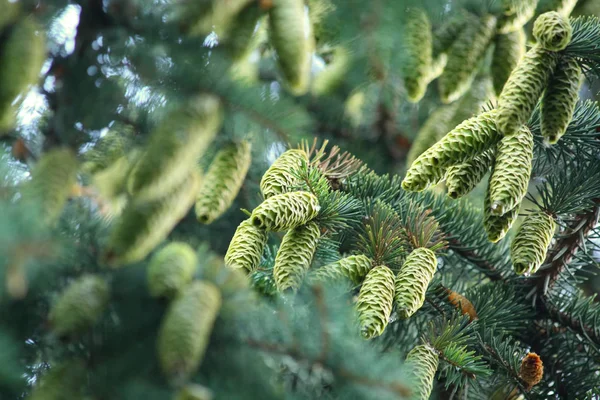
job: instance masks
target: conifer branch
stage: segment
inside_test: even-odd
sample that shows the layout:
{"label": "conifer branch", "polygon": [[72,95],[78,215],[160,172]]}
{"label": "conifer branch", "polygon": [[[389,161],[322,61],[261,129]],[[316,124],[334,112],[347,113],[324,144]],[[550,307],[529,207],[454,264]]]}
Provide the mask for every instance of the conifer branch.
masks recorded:
{"label": "conifer branch", "polygon": [[592,326],[586,325],[583,320],[583,319],[564,311],[562,311],[555,305],[546,299],[542,299],[543,306],[546,313],[552,320],[557,322],[562,325],[567,327],[585,337],[600,347],[600,331]]}
{"label": "conifer branch", "polygon": [[502,274],[495,265],[484,259],[479,256],[476,251],[463,246],[458,238],[454,237],[448,237],[448,242],[451,249],[458,255],[468,260],[482,270],[487,277],[492,281],[499,281],[504,279]]}

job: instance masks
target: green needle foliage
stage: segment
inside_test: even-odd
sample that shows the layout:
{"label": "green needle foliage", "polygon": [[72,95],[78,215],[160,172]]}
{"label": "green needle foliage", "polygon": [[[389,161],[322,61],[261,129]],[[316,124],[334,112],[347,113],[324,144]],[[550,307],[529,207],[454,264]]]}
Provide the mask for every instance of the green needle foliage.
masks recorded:
{"label": "green needle foliage", "polygon": [[264,0],[134,1],[0,0],[0,399],[113,399],[117,400],[266,399],[587,399],[598,397],[600,311],[596,297],[600,228],[600,108],[598,104],[600,18],[584,14],[592,0],[538,0],[454,1]]}

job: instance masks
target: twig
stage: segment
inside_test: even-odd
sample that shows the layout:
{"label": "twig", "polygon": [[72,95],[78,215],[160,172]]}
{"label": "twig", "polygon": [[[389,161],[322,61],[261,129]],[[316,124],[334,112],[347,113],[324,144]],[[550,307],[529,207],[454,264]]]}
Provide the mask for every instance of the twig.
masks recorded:
{"label": "twig", "polygon": [[492,281],[499,281],[504,279],[501,272],[493,264],[488,261],[481,258],[475,251],[466,249],[464,248],[458,239],[451,237],[447,239],[450,247],[455,253],[464,258],[468,260],[475,265]]}

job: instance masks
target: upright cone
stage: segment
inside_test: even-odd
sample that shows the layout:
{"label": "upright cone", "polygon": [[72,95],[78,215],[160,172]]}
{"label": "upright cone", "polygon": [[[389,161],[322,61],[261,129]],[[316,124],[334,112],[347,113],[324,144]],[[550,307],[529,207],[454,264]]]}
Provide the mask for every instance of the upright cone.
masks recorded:
{"label": "upright cone", "polygon": [[387,267],[383,265],[374,268],[369,271],[361,287],[356,305],[361,329],[363,337],[369,339],[381,335],[385,329],[389,321],[393,305],[394,291],[394,273]]}
{"label": "upright cone", "polygon": [[280,292],[290,289],[295,290],[299,288],[312,262],[320,236],[320,230],[317,224],[313,222],[308,222],[307,224],[292,229],[287,232],[283,238],[275,259],[273,274],[277,287]]}
{"label": "upright cone", "polygon": [[426,248],[418,248],[410,253],[400,270],[395,280],[395,295],[396,311],[401,319],[406,319],[413,315],[423,304],[425,300],[425,293],[435,273],[437,265],[437,259],[434,252]]}

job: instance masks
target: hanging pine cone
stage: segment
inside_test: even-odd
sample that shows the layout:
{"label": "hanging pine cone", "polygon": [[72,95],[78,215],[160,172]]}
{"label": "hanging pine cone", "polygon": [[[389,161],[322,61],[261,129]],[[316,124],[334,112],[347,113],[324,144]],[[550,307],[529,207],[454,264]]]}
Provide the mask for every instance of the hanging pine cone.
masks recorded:
{"label": "hanging pine cone", "polygon": [[349,67],[351,56],[348,50],[341,46],[337,46],[333,52],[333,60],[321,71],[314,77],[311,90],[313,94],[320,96],[330,94],[342,84]]}
{"label": "hanging pine cone", "polygon": [[128,203],[110,237],[106,256],[109,263],[113,266],[117,266],[137,262],[145,258],[159,243],[163,241],[179,221],[186,215],[193,204],[200,181],[199,175],[195,170],[189,177],[170,193],[160,199],[149,201],[142,201],[134,200]]}
{"label": "hanging pine cone", "polygon": [[522,28],[510,33],[496,35],[494,42],[495,44],[491,67],[491,74],[493,81],[495,93],[500,95],[504,86],[508,79],[511,73],[517,66],[526,51],[526,34]]}
{"label": "hanging pine cone", "polygon": [[290,89],[294,94],[299,95],[306,93],[309,85],[311,61],[314,44],[312,29],[306,21],[304,0],[272,0],[272,5],[269,10],[270,36],[271,43],[277,53],[280,69]]}
{"label": "hanging pine cone", "polygon": [[482,18],[478,24],[466,26],[457,39],[452,45],[448,52],[448,59],[444,71],[439,79],[439,86],[440,96],[443,103],[450,103],[456,100],[466,93],[470,87],[477,73],[477,67],[484,56],[486,51],[495,32],[497,20],[494,16],[489,15]]}
{"label": "hanging pine cone", "polygon": [[196,370],[201,363],[208,344],[215,320],[221,307],[221,295],[217,287],[207,281],[195,281],[188,286],[171,304],[164,317],[158,335],[158,356],[163,372],[168,379],[175,381],[183,381]]}
{"label": "hanging pine cone", "polygon": [[246,58],[255,46],[256,39],[258,35],[255,31],[260,19],[264,12],[257,2],[252,2],[238,13],[228,30],[223,44],[234,62],[242,60]]}
{"label": "hanging pine cone", "polygon": [[497,148],[493,171],[490,177],[489,185],[491,208],[492,214],[498,215],[502,215],[515,208],[522,200],[527,192],[532,167],[533,151],[534,144],[532,134],[528,127],[524,125],[516,134],[507,135],[503,137]]}
{"label": "hanging pine cone", "polygon": [[406,319],[413,315],[416,311],[422,307],[425,299],[425,293],[436,271],[437,263],[437,259],[434,252],[429,249],[421,247],[412,251],[407,258],[395,279],[395,295],[396,311],[401,319]]}
{"label": "hanging pine cone", "polygon": [[[0,132],[12,129],[16,116],[16,108],[13,103],[18,96],[37,82],[46,57],[45,36],[41,26],[31,17],[27,17],[17,22],[6,30],[5,37],[2,41],[2,51],[0,55],[0,108]],[[2,8],[2,14],[7,13],[5,17],[10,18],[10,7],[4,4]]]}
{"label": "hanging pine cone", "polygon": [[487,234],[488,240],[493,243],[500,241],[508,232],[517,218],[519,213],[520,205],[517,205],[516,207],[502,215],[493,215],[489,196],[490,192],[488,185],[488,191],[487,189],[484,202],[483,219],[483,224]]}
{"label": "hanging pine cone", "polygon": [[172,242],[157,252],[152,258],[148,266],[147,277],[149,292],[154,297],[160,297],[173,298],[188,284],[192,281],[195,272],[197,267],[198,260],[195,251],[188,244],[180,242]]}
{"label": "hanging pine cone", "polygon": [[290,229],[304,224],[316,217],[320,209],[319,203],[317,197],[310,192],[302,191],[297,191],[273,196],[262,202],[253,212],[251,218],[252,222],[257,228],[264,229],[268,231],[280,231]]}
{"label": "hanging pine cone", "polygon": [[198,221],[204,224],[209,224],[219,217],[230,207],[238,193],[243,183],[251,162],[251,143],[247,141],[229,144],[217,153],[202,181],[202,183],[196,197],[195,211]]}
{"label": "hanging pine cone", "polygon": [[538,46],[534,46],[523,57],[508,79],[498,100],[498,111],[497,122],[499,131],[505,135],[516,133],[520,127],[526,123],[549,81],[557,64],[558,58],[557,53],[549,52]]}
{"label": "hanging pine cone", "polygon": [[211,390],[201,385],[195,384],[188,384],[177,392],[175,400],[213,400],[214,396]]}
{"label": "hanging pine cone", "polygon": [[568,18],[554,11],[541,14],[535,21],[533,29],[533,35],[539,45],[545,50],[557,52],[563,50],[570,43],[572,36],[572,27]]}
{"label": "hanging pine cone", "polygon": [[431,24],[426,12],[420,8],[411,8],[407,13],[403,39],[403,46],[405,59],[401,66],[404,83],[407,93],[407,97],[409,101],[415,103],[419,101],[425,94],[432,70],[433,65],[432,56],[432,45]]}
{"label": "hanging pine cone", "polygon": [[182,183],[196,166],[198,160],[215,137],[221,122],[221,115],[219,101],[215,96],[203,95],[193,100],[188,106],[173,112],[160,123],[152,132],[144,154],[131,172],[128,185],[130,193],[138,200],[154,200],[164,196]]}
{"label": "hanging pine cone", "polygon": [[450,47],[457,39],[466,26],[477,24],[478,18],[473,14],[461,8],[456,15],[452,16],[446,21],[434,32],[433,39],[433,55],[438,56],[443,53],[446,53]]}
{"label": "hanging pine cone", "polygon": [[407,166],[409,167],[416,159],[419,156],[433,145],[452,129],[451,122],[455,114],[458,104],[454,104],[441,106],[434,111],[428,118],[418,132],[413,142],[407,155]]}
{"label": "hanging pine cone", "polygon": [[446,176],[446,184],[449,198],[457,199],[471,192],[489,171],[494,161],[495,154],[493,150],[487,150],[480,155],[465,163],[453,166],[448,169]]}
{"label": "hanging pine cone", "polygon": [[448,167],[467,162],[487,150],[495,146],[501,138],[496,126],[496,110],[491,110],[480,114],[461,123],[433,146],[418,157],[407,172],[402,184],[403,189],[410,191],[421,191],[434,184],[438,183],[443,177]]}
{"label": "hanging pine cone", "polygon": [[173,4],[172,11],[170,19],[176,21],[178,26],[186,33],[192,35],[207,35],[214,31],[220,36],[226,36],[227,33],[236,15],[238,15],[251,0],[230,0],[226,1],[216,0],[208,0],[199,2],[178,1]]}
{"label": "hanging pine cone", "polygon": [[371,268],[372,262],[366,255],[353,255],[341,259],[333,263],[324,266],[314,271],[310,277],[312,282],[331,281],[345,279],[350,279],[353,284],[357,285],[361,283]]}
{"label": "hanging pine cone", "polygon": [[260,188],[264,198],[267,199],[275,195],[284,193],[290,190],[297,182],[297,178],[294,172],[300,168],[303,163],[308,163],[308,156],[304,150],[298,149],[291,149],[283,153],[271,166],[265,173],[262,178],[260,184]]}
{"label": "hanging pine cone", "polygon": [[33,168],[31,172],[31,180],[24,185],[23,192],[23,197],[24,201],[30,201],[34,204],[31,206],[40,211],[40,216],[46,224],[53,224],[58,220],[69,197],[72,189],[77,180],[77,171],[78,163],[74,153],[67,149],[54,149],[45,153]]}
{"label": "hanging pine cone", "polygon": [[478,318],[477,313],[472,303],[464,296],[454,291],[447,289],[447,297],[448,301],[464,315],[468,315],[470,322]]}
{"label": "hanging pine cone", "polygon": [[320,237],[320,230],[317,224],[313,222],[310,222],[305,225],[299,226],[288,231],[283,238],[275,259],[273,274],[278,289],[281,293],[288,289],[296,290],[300,287],[306,273],[309,269]]}
{"label": "hanging pine cone", "polygon": [[542,134],[550,144],[555,144],[564,134],[572,118],[578,98],[578,94],[582,81],[582,72],[577,60],[568,58],[561,61],[558,66],[544,93],[541,104],[541,130]]}
{"label": "hanging pine cone", "polygon": [[410,365],[409,371],[412,377],[413,387],[412,385],[413,393],[411,399],[418,400],[429,400],[433,386],[433,382],[439,363],[439,358],[436,350],[427,345],[423,345],[418,345],[409,352],[406,359],[406,363]]}
{"label": "hanging pine cone", "polygon": [[505,34],[517,31],[523,27],[535,14],[538,0],[503,0],[501,4],[504,8],[504,14],[502,18],[500,18],[498,25],[498,32],[501,34]]}
{"label": "hanging pine cone", "polygon": [[518,274],[534,274],[540,267],[544,261],[556,227],[556,223],[553,217],[543,212],[537,212],[526,217],[519,229],[511,245],[511,256],[514,270]]}
{"label": "hanging pine cone", "polygon": [[526,385],[526,389],[529,390],[540,382],[543,377],[543,363],[540,357],[535,353],[528,353],[523,359],[521,365],[519,373],[520,377]]}
{"label": "hanging pine cone", "polygon": [[356,304],[362,336],[368,339],[379,336],[382,334],[388,324],[393,306],[394,290],[394,275],[392,270],[385,266],[381,265],[373,268],[368,272],[360,290]]}
{"label": "hanging pine cone", "polygon": [[267,231],[254,226],[251,219],[247,219],[239,225],[230,243],[226,254],[224,258],[226,265],[232,268],[243,268],[251,272],[259,265],[263,251],[268,239]]}
{"label": "hanging pine cone", "polygon": [[109,285],[101,277],[93,275],[84,275],[72,282],[61,294],[50,310],[49,319],[53,331],[57,336],[62,336],[79,332],[87,329],[93,325],[102,315],[108,303],[110,294]]}

